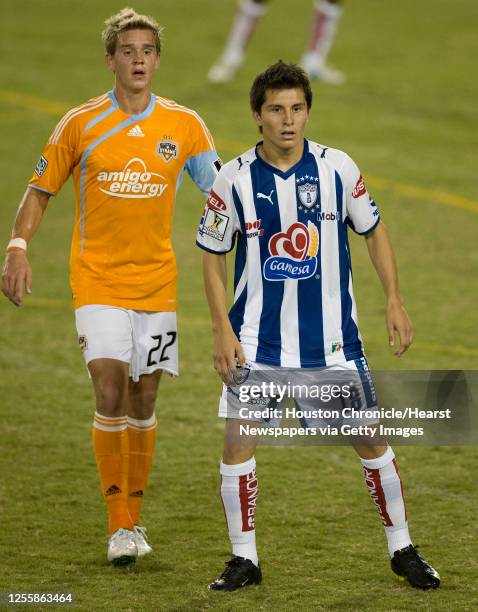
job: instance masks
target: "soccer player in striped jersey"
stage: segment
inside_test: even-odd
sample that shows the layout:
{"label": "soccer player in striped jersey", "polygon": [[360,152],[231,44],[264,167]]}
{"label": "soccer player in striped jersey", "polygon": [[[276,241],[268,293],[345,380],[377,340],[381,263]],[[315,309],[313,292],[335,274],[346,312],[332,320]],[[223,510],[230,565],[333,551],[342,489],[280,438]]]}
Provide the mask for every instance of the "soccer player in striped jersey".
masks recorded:
{"label": "soccer player in striped jersey", "polygon": [[[313,96],[306,75],[299,67],[278,62],[256,77],[250,95],[253,116],[262,133],[263,141],[223,166],[215,182],[199,226],[197,243],[205,252],[203,258],[206,291],[213,324],[214,365],[224,384],[218,415],[226,418],[224,452],[220,467],[222,498],[233,554],[222,575],[209,586],[216,590],[231,590],[262,581],[255,541],[255,509],[258,497],[254,437],[240,436],[241,412],[235,411],[229,392],[249,371],[294,368],[299,372],[321,368],[369,374],[357,320],[357,313],[352,286],[351,262],[347,234],[348,228],[364,236],[371,259],[386,294],[386,321],[390,345],[398,334],[399,345],[394,354],[401,356],[412,343],[412,326],[401,298],[394,255],[388,234],[356,164],[346,153],[303,138]],[[437,572],[419,555],[410,538],[400,476],[392,448],[371,438],[352,441],[363,465],[366,484],[383,523],[393,570],[419,589],[437,588],[440,582]],[[234,303],[228,315],[226,308],[226,255],[236,244]]]}
{"label": "soccer player in striped jersey", "polygon": [[[312,26],[312,33],[307,47],[303,53],[301,63],[310,78],[333,84],[342,84],[345,80],[345,75],[341,72],[330,67],[327,63],[328,54],[333,43],[342,11],[341,0],[316,0],[313,7]],[[215,64],[209,69],[208,76],[210,82],[219,83],[231,81],[244,61],[246,49],[255,31],[259,21],[268,9],[268,0],[239,0],[235,16],[223,52]]]}
{"label": "soccer player in striped jersey", "polygon": [[153,18],[124,9],[107,20],[103,34],[107,63],[115,76],[115,88],[69,111],[55,128],[38,162],[18,211],[6,256],[2,288],[5,295],[17,306],[21,305],[24,291],[31,292],[31,272],[25,250],[39,225],[51,196],[55,196],[69,176],[73,176],[76,198],[76,213],[71,250],[71,283],[79,341],[96,392],[96,409],[93,426],[93,445],[109,519],[108,559],[114,564],[126,564],[151,551],[140,523],[140,512],[151,467],[156,437],[155,402],[161,371],[178,374],[176,314],[176,264],[171,242],[172,217],[175,197],[185,169],[206,198],[220,166],[212,138],[202,119],[192,110],[151,93],[152,80],[160,61],[160,27]]}

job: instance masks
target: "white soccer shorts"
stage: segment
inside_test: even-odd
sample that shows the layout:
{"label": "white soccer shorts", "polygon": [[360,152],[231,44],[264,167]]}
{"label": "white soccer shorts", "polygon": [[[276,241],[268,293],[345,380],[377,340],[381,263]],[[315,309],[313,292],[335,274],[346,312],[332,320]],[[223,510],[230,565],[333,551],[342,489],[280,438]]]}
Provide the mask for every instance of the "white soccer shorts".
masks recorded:
{"label": "white soccer shorts", "polygon": [[[374,386],[365,356],[361,358],[322,368],[308,368],[298,369],[275,367],[254,362],[246,362],[245,368],[239,370],[239,383],[229,386],[223,385],[222,393],[219,402],[218,416],[224,418],[253,420],[277,427],[281,421],[274,409],[283,407],[288,403],[295,403],[296,410],[311,414],[319,409],[325,410],[334,410],[341,414],[343,409],[354,409],[355,418],[347,418],[346,422],[353,426],[374,424],[378,420],[364,415],[377,407],[377,400]],[[284,391],[284,398],[280,404],[270,397],[268,390],[265,394],[257,392],[254,398],[248,389],[253,386],[257,388],[264,383],[268,387],[272,382],[276,387],[281,386]],[[313,418],[304,420],[304,426],[319,427],[330,424],[329,419]],[[337,394],[333,397],[323,391],[329,392],[332,385],[336,387]],[[338,393],[338,388],[345,390]]]}
{"label": "white soccer shorts", "polygon": [[161,369],[173,375],[178,376],[178,350],[176,312],[155,312],[137,311],[113,306],[93,304],[80,307],[75,312],[79,342],[86,364],[95,359],[104,358],[115,359],[129,364],[129,374],[136,383],[140,376]]}

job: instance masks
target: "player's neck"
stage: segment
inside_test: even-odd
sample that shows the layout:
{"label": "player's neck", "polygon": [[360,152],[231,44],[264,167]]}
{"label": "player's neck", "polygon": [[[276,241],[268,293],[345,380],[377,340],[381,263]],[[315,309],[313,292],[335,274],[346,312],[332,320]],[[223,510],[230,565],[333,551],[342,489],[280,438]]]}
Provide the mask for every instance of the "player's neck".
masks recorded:
{"label": "player's neck", "polygon": [[149,104],[151,99],[151,93],[149,90],[145,90],[138,92],[133,92],[126,90],[117,84],[116,85],[114,91],[120,110],[126,114],[131,115],[135,115],[140,114],[145,111]]}
{"label": "player's neck", "polygon": [[291,149],[283,149],[276,146],[273,143],[266,141],[260,144],[257,149],[260,157],[270,165],[278,169],[283,172],[287,172],[292,167],[299,162],[303,155],[304,149],[304,141],[302,140],[297,146]]}

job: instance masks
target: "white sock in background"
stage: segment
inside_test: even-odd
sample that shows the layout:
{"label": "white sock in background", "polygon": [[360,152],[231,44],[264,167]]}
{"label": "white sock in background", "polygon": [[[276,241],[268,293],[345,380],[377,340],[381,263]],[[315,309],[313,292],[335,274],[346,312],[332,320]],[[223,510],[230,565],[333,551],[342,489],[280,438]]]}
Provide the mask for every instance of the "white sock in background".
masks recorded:
{"label": "white sock in background", "polygon": [[324,66],[336,34],[339,20],[342,13],[341,5],[322,0],[314,4],[313,30],[308,50],[305,55],[312,57],[318,66]]}

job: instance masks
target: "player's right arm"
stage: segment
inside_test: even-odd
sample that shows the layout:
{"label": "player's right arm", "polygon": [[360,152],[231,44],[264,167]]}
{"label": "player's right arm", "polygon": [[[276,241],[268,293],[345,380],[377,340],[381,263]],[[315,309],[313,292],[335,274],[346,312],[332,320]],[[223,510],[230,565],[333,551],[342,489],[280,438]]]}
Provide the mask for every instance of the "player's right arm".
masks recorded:
{"label": "player's right arm", "polygon": [[227,384],[231,384],[238,361],[242,367],[245,361],[244,354],[240,343],[233,330],[229,319],[226,305],[227,301],[227,278],[226,253],[233,249],[235,234],[241,231],[241,227],[235,206],[231,178],[228,174],[228,164],[219,172],[209,196],[198,230],[197,245],[204,250],[203,259],[203,268],[205,289],[212,320],[214,350],[213,354],[214,366],[220,377]]}
{"label": "player's right arm", "polygon": [[[32,285],[32,277],[31,268],[26,255],[26,250],[19,248],[7,249],[2,274],[2,292],[15,306],[21,306],[24,292],[31,293]],[[28,188],[19,206],[12,232],[12,238],[22,238],[28,244],[39,226],[51,194],[32,188]]]}
{"label": "player's right arm", "polygon": [[[30,179],[28,188],[19,206],[12,232],[12,239],[19,238],[24,240],[28,244],[38,227],[45,211],[50,197],[57,194],[70,175],[78,157],[77,147],[82,129],[76,118],[85,116],[81,113],[82,106],[68,112],[58,123],[46,145]],[[21,306],[24,292],[30,293],[32,281],[31,269],[24,249],[14,247],[7,249],[2,275],[2,292],[15,306]]]}
{"label": "player's right arm", "polygon": [[231,384],[236,369],[237,361],[243,366],[245,362],[243,350],[232,328],[226,307],[227,291],[227,278],[226,255],[209,252],[203,252],[203,269],[205,289],[212,321],[213,339],[213,360],[215,368],[224,383]]}

